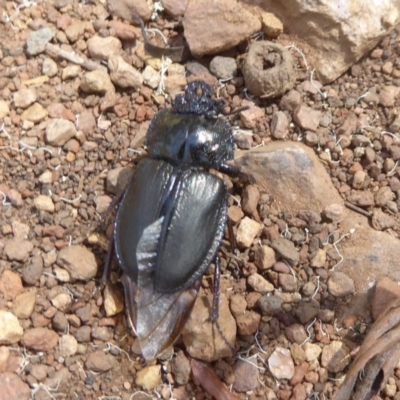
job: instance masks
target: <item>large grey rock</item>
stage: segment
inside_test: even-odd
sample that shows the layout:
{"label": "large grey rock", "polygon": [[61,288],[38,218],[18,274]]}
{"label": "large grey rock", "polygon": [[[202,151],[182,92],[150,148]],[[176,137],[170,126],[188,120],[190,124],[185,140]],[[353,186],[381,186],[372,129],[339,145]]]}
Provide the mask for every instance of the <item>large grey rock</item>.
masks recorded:
{"label": "large grey rock", "polygon": [[[295,214],[303,210],[309,210],[319,213],[326,207],[333,204],[344,204],[342,199],[334,187],[328,174],[314,152],[302,144],[294,142],[273,142],[264,147],[249,151],[241,151],[236,154],[235,163],[241,170],[254,178],[261,189],[273,196],[275,204],[283,211]],[[339,226],[340,234],[347,235],[336,244],[340,255],[334,271],[344,272],[354,283],[355,293],[350,306],[340,310],[344,315],[353,314],[365,317],[369,314],[371,297],[375,283],[383,277],[388,277],[395,281],[400,281],[400,241],[386,232],[377,231],[370,226],[368,218],[346,208]]]}
{"label": "large grey rock", "polygon": [[280,203],[282,210],[290,213],[294,213],[304,210],[313,210],[320,213],[324,207],[334,203],[343,203],[342,199],[332,184],[329,176],[322,164],[315,155],[312,149],[302,144],[293,142],[271,142],[265,147],[245,152],[238,152],[235,156],[235,164],[244,172],[254,177],[258,185]]}

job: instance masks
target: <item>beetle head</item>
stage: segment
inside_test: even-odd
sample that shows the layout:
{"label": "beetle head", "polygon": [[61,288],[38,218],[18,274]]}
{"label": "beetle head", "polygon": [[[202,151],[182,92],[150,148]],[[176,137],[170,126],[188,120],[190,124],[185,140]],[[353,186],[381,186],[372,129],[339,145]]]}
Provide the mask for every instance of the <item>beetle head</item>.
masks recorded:
{"label": "beetle head", "polygon": [[232,159],[234,147],[232,130],[228,122],[216,117],[224,105],[222,101],[212,100],[211,95],[211,87],[204,82],[200,81],[194,81],[185,87],[185,93],[176,97],[173,105],[175,111],[165,110],[160,111],[154,118],[147,133],[145,143],[149,150],[150,156],[155,159],[162,159],[176,165],[183,165],[194,167],[213,168],[217,169],[227,161]]}
{"label": "beetle head", "polygon": [[184,94],[177,95],[173,103],[173,106],[176,112],[182,114],[191,114],[202,115],[206,117],[215,117],[220,113],[225,104],[223,100],[216,100],[212,99],[212,91],[210,86],[203,81],[197,80],[188,84],[185,88]]}

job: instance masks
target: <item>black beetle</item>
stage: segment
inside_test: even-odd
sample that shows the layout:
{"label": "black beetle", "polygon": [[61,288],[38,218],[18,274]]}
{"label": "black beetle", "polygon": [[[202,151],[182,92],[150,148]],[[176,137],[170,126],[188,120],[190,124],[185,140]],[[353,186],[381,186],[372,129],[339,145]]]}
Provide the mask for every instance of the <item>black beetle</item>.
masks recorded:
{"label": "black beetle", "polygon": [[143,356],[147,360],[153,359],[177,339],[193,307],[200,285],[201,278],[215,257],[222,239],[227,219],[227,189],[222,179],[210,173],[209,168],[237,176],[239,171],[225,163],[233,158],[234,147],[232,130],[227,122],[216,117],[224,103],[211,99],[211,87],[201,81],[194,81],[186,86],[184,94],[176,97],[173,104],[174,111],[163,109],[154,118],[149,128],[145,141],[150,157],[140,161],[133,177],[120,203],[115,220],[113,240],[117,259],[123,271],[123,281],[128,315],[140,343]]}

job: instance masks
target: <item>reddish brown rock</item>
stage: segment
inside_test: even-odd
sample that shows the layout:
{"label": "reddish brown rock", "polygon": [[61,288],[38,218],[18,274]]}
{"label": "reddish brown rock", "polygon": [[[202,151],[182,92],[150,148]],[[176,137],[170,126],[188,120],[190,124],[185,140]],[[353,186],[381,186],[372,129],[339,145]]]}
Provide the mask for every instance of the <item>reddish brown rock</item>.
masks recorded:
{"label": "reddish brown rock", "polygon": [[249,12],[239,3],[235,0],[221,0],[217,2],[210,0],[190,1],[185,13],[184,24],[185,37],[192,53],[198,56],[209,54],[214,54],[232,48],[247,38],[254,33],[260,30],[261,26],[261,21],[254,15]]}
{"label": "reddish brown rock", "polygon": [[22,282],[20,276],[16,273],[9,270],[5,270],[2,274],[0,278],[0,295],[6,300],[12,300],[21,293],[23,289]]}
{"label": "reddish brown rock", "polygon": [[57,346],[59,338],[58,334],[52,330],[45,328],[34,328],[27,330],[24,334],[22,339],[22,343],[28,348],[37,351],[47,351],[51,350]]}
{"label": "reddish brown rock", "polygon": [[0,373],[0,389],[1,387],[0,398],[2,400],[27,400],[31,399],[31,391],[29,387],[16,373],[9,372]]}
{"label": "reddish brown rock", "polygon": [[[183,341],[186,347],[187,352],[193,357],[206,361],[213,361],[231,355],[231,350],[219,333],[215,325],[210,321],[210,317],[212,310],[212,295],[199,295],[196,301],[190,317],[184,328],[182,335]],[[225,296],[221,295],[220,300],[218,321],[222,331],[229,342],[234,345],[236,337],[236,323],[229,309],[228,302]]]}

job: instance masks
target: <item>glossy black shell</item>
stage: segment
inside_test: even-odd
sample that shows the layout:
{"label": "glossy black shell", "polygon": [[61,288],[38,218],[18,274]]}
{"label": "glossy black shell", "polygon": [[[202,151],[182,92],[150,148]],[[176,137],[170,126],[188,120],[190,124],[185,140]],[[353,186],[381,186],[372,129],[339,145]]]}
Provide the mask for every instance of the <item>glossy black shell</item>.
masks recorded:
{"label": "glossy black shell", "polygon": [[[185,96],[175,100],[176,111],[163,110],[156,115],[149,128],[145,141],[151,158],[141,161],[119,207],[115,223],[114,235],[116,254],[121,267],[132,280],[137,282],[138,276],[137,247],[144,230],[163,216],[162,226],[157,248],[154,268],[154,286],[156,291],[162,293],[172,292],[187,288],[202,276],[214,257],[221,242],[227,216],[226,206],[227,192],[223,180],[208,172],[209,167],[217,169],[227,161],[233,158],[233,137],[229,124],[224,120],[208,116],[215,108],[215,103],[211,99],[211,90],[201,81],[188,86]],[[202,96],[192,93],[200,88]]]}

